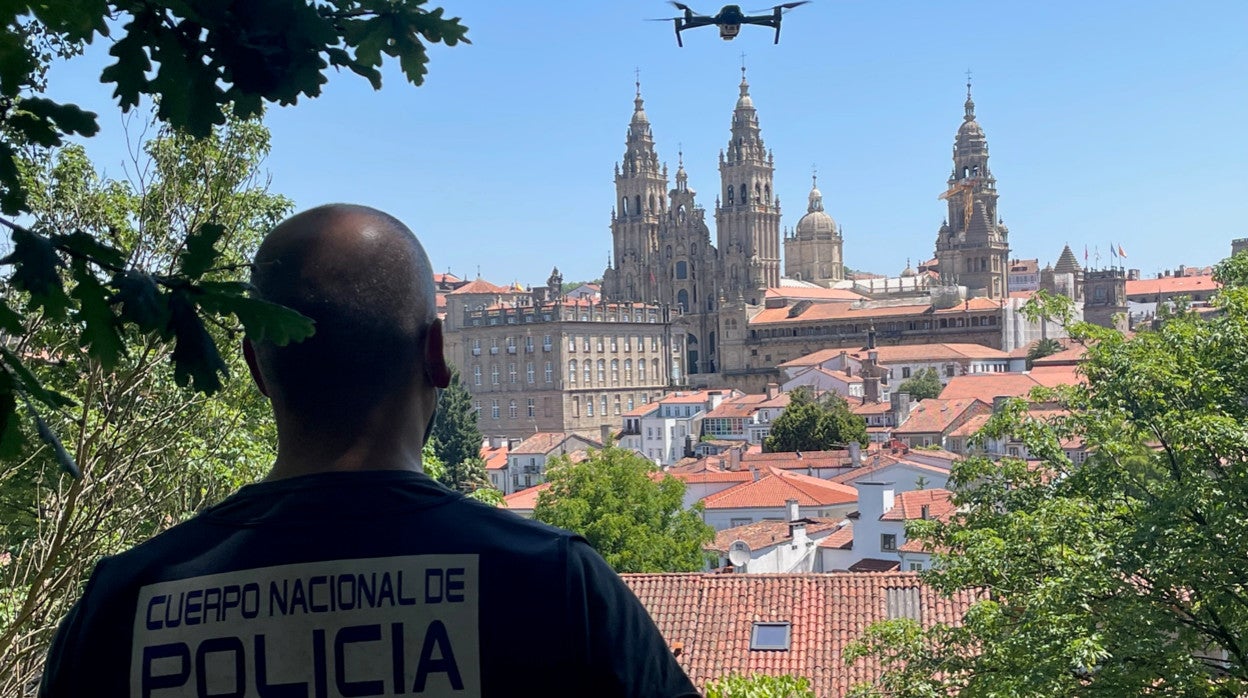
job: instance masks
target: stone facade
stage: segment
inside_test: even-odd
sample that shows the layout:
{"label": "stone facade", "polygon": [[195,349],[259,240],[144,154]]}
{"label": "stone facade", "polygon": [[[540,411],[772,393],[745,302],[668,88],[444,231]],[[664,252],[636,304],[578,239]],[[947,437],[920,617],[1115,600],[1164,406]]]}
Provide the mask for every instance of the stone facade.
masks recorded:
{"label": "stone facade", "polygon": [[1242,252],[1248,252],[1248,237],[1233,239],[1231,245],[1231,255],[1233,256]]}
{"label": "stone facade", "polygon": [[974,107],[968,82],[964,121],[957,132],[953,154],[954,168],[947,182],[948,188],[943,196],[948,202],[948,214],[938,233],[936,252],[942,282],[965,286],[973,294],[995,299],[1008,296],[1008,230],[998,216],[996,183],[988,164],[989,156],[985,133],[975,119]]}
{"label": "stone facade", "polygon": [[817,187],[817,181],[812,181],[812,189],[809,195],[807,214],[799,221],[793,234],[784,239],[785,265],[785,277],[811,282],[826,287],[844,279],[843,250],[843,238],[841,230],[834,220],[824,209],[822,194]]}
{"label": "stone facade", "polygon": [[682,336],[674,331],[669,309],[651,304],[574,302],[556,298],[548,302],[534,301],[530,295],[511,303],[463,309],[455,328],[447,334],[447,356],[460,370],[463,383],[471,393],[481,430],[487,434],[523,438],[538,432],[570,432],[600,440],[603,427],[617,427],[624,412],[660,398],[664,391],[682,380]]}
{"label": "stone facade", "polygon": [[1128,307],[1126,293],[1127,273],[1122,269],[1110,268],[1102,270],[1086,270],[1083,275],[1082,291],[1084,320],[1091,323],[1124,331],[1128,330],[1127,321]]}

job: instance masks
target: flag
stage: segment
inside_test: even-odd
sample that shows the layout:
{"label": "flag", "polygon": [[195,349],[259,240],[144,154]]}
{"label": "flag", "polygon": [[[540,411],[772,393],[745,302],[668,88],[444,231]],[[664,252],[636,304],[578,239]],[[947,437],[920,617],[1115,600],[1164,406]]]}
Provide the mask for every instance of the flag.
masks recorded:
{"label": "flag", "polygon": [[1118,256],[1117,253],[1114,243],[1111,242],[1108,247],[1111,255],[1116,258]]}
{"label": "flag", "polygon": [[1119,244],[1118,249],[1118,256],[1121,258],[1126,258],[1127,256],[1124,249]]}
{"label": "flag", "polygon": [[1085,249],[1084,253],[1085,261],[1085,266],[1088,261],[1089,256],[1088,252],[1088,248],[1086,244],[1085,245]]}

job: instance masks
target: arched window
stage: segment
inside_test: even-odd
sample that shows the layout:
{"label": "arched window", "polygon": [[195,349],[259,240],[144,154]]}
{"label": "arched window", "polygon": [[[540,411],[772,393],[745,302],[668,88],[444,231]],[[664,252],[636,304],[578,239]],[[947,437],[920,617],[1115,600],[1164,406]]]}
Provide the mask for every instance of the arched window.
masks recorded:
{"label": "arched window", "polygon": [[689,306],[689,295],[687,290],[681,289],[677,295],[677,304],[682,312],[688,312]]}
{"label": "arched window", "polygon": [[677,262],[675,266],[675,277],[679,280],[683,280],[687,278],[688,274],[688,266],[686,262],[682,260]]}
{"label": "arched window", "polygon": [[757,203],[762,201],[762,189],[760,184],[756,182],[754,189],[754,201]]}
{"label": "arched window", "polygon": [[646,361],[643,357],[643,359],[639,359],[637,364],[638,370],[638,378],[641,383],[645,383],[647,379]]}
{"label": "arched window", "polygon": [[583,363],[583,376],[584,382],[587,386],[592,383],[592,361],[587,359]]}
{"label": "arched window", "polygon": [[628,197],[626,196],[621,198],[621,215],[625,216],[629,215],[629,204]]}
{"label": "arched window", "polygon": [[764,191],[765,203],[769,205],[771,204],[771,193],[769,184],[764,186]]}
{"label": "arched window", "polygon": [[683,204],[678,207],[677,214],[677,218],[678,222],[683,223],[685,220],[685,208]]}
{"label": "arched window", "polygon": [[635,202],[635,209],[634,213],[638,215],[643,213],[641,202],[641,197],[639,194],[635,196],[634,204]]}
{"label": "arched window", "polygon": [[613,359],[611,362],[611,377],[613,385],[618,385],[620,378],[620,363],[618,359]]}
{"label": "arched window", "polygon": [[655,358],[651,361],[652,374],[657,382],[658,381],[662,380],[662,373],[660,369],[659,359]]}
{"label": "arched window", "polygon": [[632,385],[632,380],[633,362],[631,358],[624,361],[624,377],[626,385]]}
{"label": "arched window", "polygon": [[652,213],[656,210],[654,194],[650,194],[648,198],[649,210]]}
{"label": "arched window", "polygon": [[727,205],[734,205],[734,189],[732,185],[729,185],[727,189],[726,201]]}
{"label": "arched window", "polygon": [[577,381],[577,360],[573,359],[568,362],[568,382],[574,385]]}
{"label": "arched window", "polygon": [[749,199],[748,190],[746,183],[742,183],[739,190],[740,198],[740,204],[745,205],[749,203]]}
{"label": "arched window", "polygon": [[665,249],[665,256],[668,260],[672,258],[672,248],[669,244]]}
{"label": "arched window", "polygon": [[597,362],[597,378],[599,384],[605,384],[606,380],[606,364],[605,359],[599,359]]}

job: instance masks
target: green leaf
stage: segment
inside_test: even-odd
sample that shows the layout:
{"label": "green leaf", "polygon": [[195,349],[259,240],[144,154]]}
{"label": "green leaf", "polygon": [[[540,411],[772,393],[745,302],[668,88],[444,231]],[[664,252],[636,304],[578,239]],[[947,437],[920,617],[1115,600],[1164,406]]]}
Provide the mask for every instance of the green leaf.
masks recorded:
{"label": "green leaf", "polygon": [[17,415],[15,388],[13,377],[8,371],[0,370],[0,458],[11,458],[20,455],[24,439],[20,426],[20,420]]}
{"label": "green leaf", "polygon": [[225,233],[225,227],[215,222],[201,224],[187,239],[185,247],[179,258],[181,274],[192,280],[197,280],[215,264],[219,256],[215,246]]}
{"label": "green leaf", "polygon": [[8,333],[12,335],[21,335],[24,331],[24,324],[22,316],[12,309],[4,299],[0,298],[0,331]]}
{"label": "green leaf", "polygon": [[99,129],[97,121],[97,115],[93,112],[86,111],[73,104],[63,104],[41,97],[29,97],[22,100],[18,105],[18,109],[54,124],[61,133],[74,134],[89,137],[96,135]]}
{"label": "green leaf", "polygon": [[115,367],[119,358],[126,350],[119,332],[117,319],[108,300],[108,290],[85,268],[80,274],[76,268],[75,278],[77,282],[71,294],[80,303],[74,318],[84,324],[79,339],[79,345],[87,348],[89,355],[99,361],[104,370],[110,370]]}
{"label": "green leaf", "polygon": [[103,69],[100,82],[115,84],[114,97],[118,99],[123,112],[139,104],[141,95],[145,92],[148,84],[147,74],[152,68],[145,46],[146,31],[149,24],[159,20],[153,17],[153,12],[147,11],[136,15],[132,21],[126,25],[124,35],[114,43],[108,53],[117,59],[115,63]]}
{"label": "green leaf", "polygon": [[169,316],[168,299],[162,292],[151,275],[135,270],[131,270],[124,273],[114,275],[111,284],[116,291],[108,302],[121,305],[120,316],[122,320],[135,324],[141,331],[148,332],[157,331],[168,337]]}
{"label": "green leaf", "polygon": [[69,234],[52,236],[53,242],[59,247],[81,256],[102,267],[114,269],[125,264],[127,256],[124,252],[100,240],[97,236],[81,231],[75,231]]}
{"label": "green leaf", "polygon": [[42,308],[50,318],[63,318],[69,306],[69,299],[65,293],[59,271],[64,265],[51,239],[20,227],[12,233],[13,249],[11,254],[0,260],[0,264],[14,264],[16,268],[9,280],[14,286],[31,294],[31,304]]}
{"label": "green leaf", "polygon": [[198,299],[201,307],[207,311],[223,315],[232,314],[242,323],[249,338],[256,342],[268,342],[280,346],[304,340],[315,332],[314,322],[296,311],[277,304],[243,295],[223,284],[203,284],[198,288],[205,293]]}
{"label": "green leaf", "polygon": [[45,388],[37,378],[9,348],[0,346],[0,358],[10,367],[20,389],[28,396],[54,409],[77,405],[73,399],[58,392]]}
{"label": "green leaf", "polygon": [[206,330],[192,303],[183,290],[173,292],[169,298],[170,328],[176,342],[171,358],[174,364],[175,383],[184,387],[190,385],[194,390],[206,394],[213,394],[222,388],[221,377],[228,377],[228,369],[221,357],[211,336]]}

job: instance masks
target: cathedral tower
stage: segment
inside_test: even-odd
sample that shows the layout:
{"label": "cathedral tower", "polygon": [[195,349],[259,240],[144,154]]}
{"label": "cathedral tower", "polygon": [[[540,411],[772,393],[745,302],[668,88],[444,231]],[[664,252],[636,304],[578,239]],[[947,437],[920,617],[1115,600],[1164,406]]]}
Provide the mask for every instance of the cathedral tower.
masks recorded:
{"label": "cathedral tower", "polygon": [[626,136],[626,148],[622,162],[615,165],[616,207],[613,212],[611,225],[614,243],[614,268],[608,268],[604,275],[604,290],[609,299],[645,302],[660,302],[661,296],[658,277],[653,273],[652,263],[657,266],[659,220],[667,211],[666,193],[667,185],[666,167],[660,165],[648,119],[645,112],[638,82],[634,110]]}
{"label": "cathedral tower", "polygon": [[743,66],[739,98],[733,113],[731,135],[726,154],[720,152],[721,198],[716,210],[717,240],[726,295],[730,300],[740,295],[755,305],[763,303],[762,289],[779,285],[780,272],[779,199],[773,196],[773,179],[774,161],[771,153],[765,149],[761,136],[757,113],[752,102]]}
{"label": "cathedral tower", "polygon": [[660,225],[660,250],[664,265],[660,273],[660,284],[670,292],[663,299],[681,312],[673,318],[673,329],[684,331],[685,365],[689,374],[714,373],[718,368],[717,323],[717,305],[719,270],[716,251],[712,244],[703,208],[695,203],[696,191],[689,187],[682,154],[675,177],[675,187],[669,192],[670,206]]}
{"label": "cathedral tower", "polygon": [[815,283],[826,287],[844,278],[842,254],[843,241],[841,231],[834,220],[824,209],[822,194],[817,187],[817,181],[812,176],[812,187],[808,201],[808,212],[799,220],[794,234],[784,240],[785,262],[785,276]]}
{"label": "cathedral tower", "polygon": [[947,182],[948,190],[941,196],[948,202],[948,215],[938,234],[936,252],[942,282],[966,286],[968,291],[992,298],[1002,298],[1008,296],[1008,231],[998,216],[996,183],[988,164],[988,148],[984,131],[976,121],[970,83],[968,81],[964,120],[957,133],[953,153],[953,170]]}

